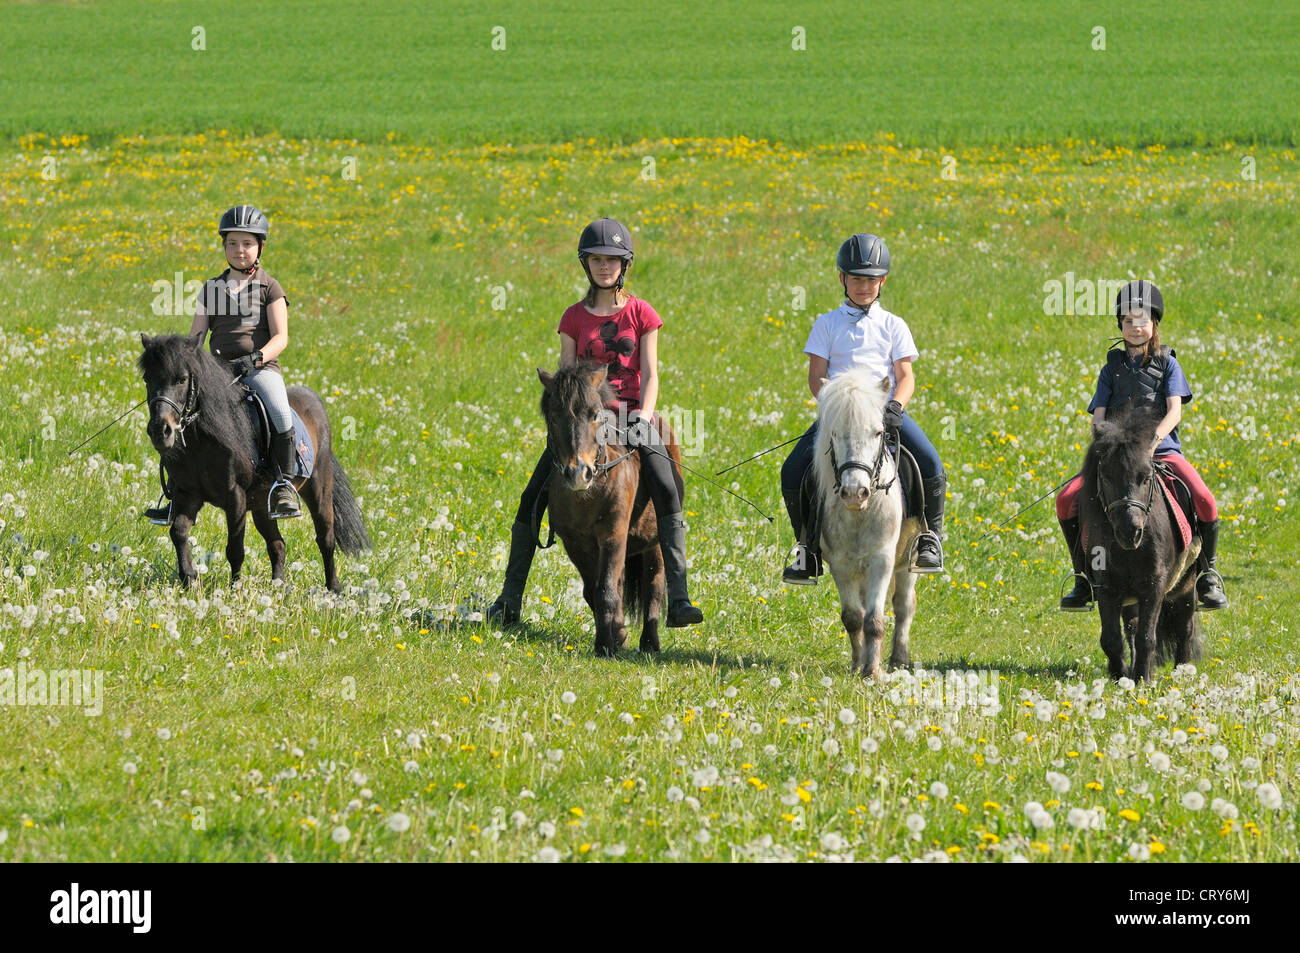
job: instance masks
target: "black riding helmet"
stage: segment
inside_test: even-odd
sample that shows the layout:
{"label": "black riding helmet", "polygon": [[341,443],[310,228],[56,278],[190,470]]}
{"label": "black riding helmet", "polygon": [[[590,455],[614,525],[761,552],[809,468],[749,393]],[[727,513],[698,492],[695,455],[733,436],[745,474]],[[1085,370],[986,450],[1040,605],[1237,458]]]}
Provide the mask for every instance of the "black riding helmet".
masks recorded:
{"label": "black riding helmet", "polygon": [[845,274],[869,277],[880,277],[888,274],[890,269],[890,253],[883,239],[868,233],[860,233],[854,235],[842,244],[837,255],[837,264],[839,271]]}
{"label": "black riding helmet", "polygon": [[615,291],[621,289],[634,257],[632,238],[628,229],[619,222],[609,218],[603,218],[592,222],[583,229],[578,245],[578,256],[593,289],[597,287],[591,276],[587,261],[588,256],[594,254],[613,256],[622,259],[623,263],[619,276],[614,286]]}
{"label": "black riding helmet", "polygon": [[260,262],[260,257],[269,232],[269,224],[263,213],[257,208],[251,205],[238,205],[227,210],[221,217],[218,230],[223,239],[229,232],[236,231],[245,232],[257,236],[259,249],[257,259],[249,270],[250,275]]}
{"label": "black riding helmet", "polygon": [[1123,318],[1131,311],[1140,310],[1146,311],[1155,323],[1159,323],[1163,314],[1163,298],[1159,289],[1151,282],[1144,280],[1133,280],[1123,287],[1117,296],[1115,310],[1118,328],[1123,331]]}

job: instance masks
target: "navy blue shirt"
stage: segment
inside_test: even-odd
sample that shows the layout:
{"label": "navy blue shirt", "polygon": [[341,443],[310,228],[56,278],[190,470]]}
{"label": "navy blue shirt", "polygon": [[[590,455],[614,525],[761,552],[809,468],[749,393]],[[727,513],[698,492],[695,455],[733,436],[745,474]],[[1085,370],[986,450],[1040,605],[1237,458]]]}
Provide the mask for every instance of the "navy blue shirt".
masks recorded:
{"label": "navy blue shirt", "polygon": [[[1192,401],[1193,395],[1188,382],[1176,358],[1171,353],[1167,358],[1167,371],[1158,397],[1161,409],[1165,409],[1168,397],[1180,397],[1184,405]],[[1096,391],[1087,411],[1092,414],[1097,407],[1104,407],[1108,405],[1111,394],[1111,381],[1108,367],[1104,364],[1099,374]],[[1182,454],[1177,426],[1161,442],[1154,453],[1159,454],[1173,452]],[[1129,358],[1126,350],[1126,362],[1134,371],[1140,367],[1141,358],[1135,359]]]}

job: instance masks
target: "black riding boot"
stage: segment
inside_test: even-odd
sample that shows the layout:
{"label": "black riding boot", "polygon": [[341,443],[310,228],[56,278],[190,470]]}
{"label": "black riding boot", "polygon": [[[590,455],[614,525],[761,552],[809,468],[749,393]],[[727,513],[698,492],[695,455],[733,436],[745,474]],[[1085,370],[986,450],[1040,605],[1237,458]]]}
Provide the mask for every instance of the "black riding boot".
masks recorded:
{"label": "black riding boot", "polygon": [[1092,588],[1086,573],[1086,556],[1080,544],[1080,527],[1078,516],[1065,519],[1058,519],[1063,534],[1067,542],[1074,573],[1074,585],[1071,591],[1061,598],[1059,606],[1061,611],[1082,612],[1092,609],[1093,597]]}
{"label": "black riding boot", "polygon": [[782,581],[788,584],[804,586],[816,586],[818,577],[824,572],[817,547],[807,538],[812,530],[800,519],[802,491],[782,490],[792,527],[795,533],[796,544],[791,552],[789,562],[783,569]]}
{"label": "black riding boot", "polygon": [[286,432],[273,434],[271,442],[271,456],[274,466],[278,468],[279,476],[272,488],[270,504],[270,516],[274,519],[294,518],[301,515],[296,491],[289,481],[294,469],[294,459],[296,451],[296,434],[292,425]]}
{"label": "black riding boot", "polygon": [[1226,608],[1229,603],[1221,584],[1221,579],[1215,567],[1219,527],[1219,519],[1211,522],[1200,523],[1199,530],[1202,543],[1202,549],[1199,561],[1201,573],[1197,581],[1197,593],[1201,610],[1214,610]]}
{"label": "black riding boot", "polygon": [[928,529],[917,537],[915,564],[909,570],[914,573],[936,573],[944,571],[941,541],[945,506],[947,481],[946,474],[942,472],[938,475],[923,481],[925,519]]}
{"label": "black riding boot", "polygon": [[676,513],[660,519],[658,523],[659,541],[665,567],[668,608],[668,628],[674,628],[701,623],[704,619],[701,610],[692,604],[688,594],[685,549],[685,523],[681,513]]}
{"label": "black riding boot", "polygon": [[515,521],[511,528],[511,544],[502,592],[487,610],[487,618],[496,620],[502,625],[514,625],[519,623],[524,589],[537,546],[536,536],[531,525]]}

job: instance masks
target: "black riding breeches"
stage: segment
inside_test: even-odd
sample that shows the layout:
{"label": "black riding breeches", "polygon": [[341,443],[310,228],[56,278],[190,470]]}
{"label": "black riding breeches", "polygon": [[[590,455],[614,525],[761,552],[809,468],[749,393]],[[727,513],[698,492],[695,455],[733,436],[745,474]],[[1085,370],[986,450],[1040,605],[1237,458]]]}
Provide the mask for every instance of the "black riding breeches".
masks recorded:
{"label": "black riding breeches", "polygon": [[642,478],[648,482],[648,489],[655,506],[657,520],[661,520],[665,517],[681,513],[681,503],[674,478],[672,462],[657,430],[649,428],[650,440],[649,444],[638,447],[642,466]]}

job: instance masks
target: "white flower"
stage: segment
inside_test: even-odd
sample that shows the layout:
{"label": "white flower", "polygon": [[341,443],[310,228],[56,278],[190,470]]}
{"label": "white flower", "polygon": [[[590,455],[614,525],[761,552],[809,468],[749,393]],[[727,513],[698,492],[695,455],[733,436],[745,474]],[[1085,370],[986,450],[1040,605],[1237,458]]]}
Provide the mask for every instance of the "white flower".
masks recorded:
{"label": "white flower", "polygon": [[540,836],[548,839],[556,834],[556,828],[554,823],[547,821],[539,822],[537,830]]}
{"label": "white flower", "polygon": [[1282,797],[1279,789],[1273,782],[1266,782],[1259,785],[1256,792],[1262,805],[1267,809],[1272,810],[1279,810],[1282,806]]}
{"label": "white flower", "polygon": [[1046,774],[1046,779],[1048,784],[1054,793],[1061,794],[1067,793],[1071,787],[1071,782],[1068,777],[1060,773],[1049,770]]}
{"label": "white flower", "polygon": [[421,746],[421,740],[420,735],[416,732],[412,731],[407,735],[405,740],[408,747],[415,749],[419,749]]}
{"label": "white flower", "polygon": [[1090,827],[1092,823],[1093,816],[1092,812],[1076,807],[1068,810],[1066,821],[1069,826],[1078,829],[1086,829]]}
{"label": "white flower", "polygon": [[571,691],[565,691],[561,696],[561,701],[565,704],[572,704],[576,702],[577,698],[576,694]]}
{"label": "white flower", "polygon": [[408,760],[404,762],[403,769],[408,773],[413,773],[419,770],[419,764],[413,760]]}
{"label": "white flower", "polygon": [[666,799],[671,803],[678,803],[682,801],[685,795],[683,790],[676,786],[670,786],[666,793]]}
{"label": "white flower", "polygon": [[516,829],[521,829],[527,825],[528,821],[527,815],[523,811],[515,810],[510,816],[510,821]]}
{"label": "white flower", "polygon": [[402,812],[396,812],[387,819],[387,825],[390,830],[399,833],[409,830],[411,825],[411,821],[408,815]]}
{"label": "white flower", "polygon": [[779,677],[773,676],[768,683],[771,688],[775,689],[779,689],[781,686],[781,680]]}
{"label": "white flower", "polygon": [[1118,687],[1122,690],[1128,691],[1135,688],[1135,682],[1130,678],[1122,676],[1117,681]]}
{"label": "white flower", "polygon": [[1274,747],[1278,742],[1278,736],[1270,731],[1264,734],[1261,739],[1261,743],[1266,747]]}
{"label": "white flower", "polygon": [[925,828],[926,824],[925,820],[920,814],[912,813],[907,816],[905,823],[908,830],[914,833],[919,833]]}
{"label": "white flower", "polygon": [[929,787],[929,792],[931,796],[938,800],[946,799],[949,795],[949,789],[947,785],[940,781],[936,781]]}
{"label": "white flower", "polygon": [[1170,758],[1162,752],[1156,751],[1149,755],[1149,762],[1152,768],[1157,771],[1162,773],[1169,770],[1171,763]]}
{"label": "white flower", "polygon": [[1182,798],[1182,803],[1185,808],[1194,811],[1199,811],[1203,809],[1205,805],[1205,797],[1198,791],[1191,791],[1184,794]]}
{"label": "white flower", "polygon": [[137,773],[137,765],[133,762],[128,761],[123,764],[123,771],[129,775],[133,775]]}
{"label": "white flower", "polygon": [[861,740],[860,747],[863,752],[868,754],[875,753],[879,747],[878,743],[874,738],[868,737]]}
{"label": "white flower", "polygon": [[701,828],[696,834],[694,839],[701,844],[707,844],[711,839],[711,834],[709,830],[705,828]]}
{"label": "white flower", "polygon": [[943,745],[942,739],[936,735],[931,735],[927,740],[927,747],[932,751],[940,751]]}
{"label": "white flower", "polygon": [[367,781],[367,776],[362,772],[358,770],[354,770],[350,777],[353,784],[359,787],[365,785]]}
{"label": "white flower", "polygon": [[845,708],[840,710],[838,717],[840,722],[844,725],[852,725],[857,719],[856,713],[850,709]]}
{"label": "white flower", "polygon": [[1054,821],[1050,814],[1045,810],[1040,810],[1030,815],[1029,819],[1032,825],[1039,830],[1054,828]]}
{"label": "white flower", "polygon": [[332,840],[338,844],[344,844],[350,839],[351,835],[349,828],[344,825],[339,825],[334,828],[331,834]]}
{"label": "white flower", "polygon": [[1210,750],[1211,755],[1218,761],[1222,762],[1228,757],[1229,753],[1227,748],[1222,745],[1213,745]]}
{"label": "white flower", "polygon": [[548,845],[541,848],[534,857],[535,861],[539,863],[558,863],[561,858],[560,852],[557,848]]}
{"label": "white flower", "polygon": [[1135,842],[1130,845],[1127,852],[1129,857],[1135,861],[1143,862],[1150,860],[1150,851],[1148,846]]}
{"label": "white flower", "polygon": [[838,833],[830,832],[823,835],[821,839],[821,845],[823,850],[830,852],[836,852],[842,850],[845,844],[843,839]]}
{"label": "white flower", "polygon": [[1211,803],[1211,809],[1222,818],[1226,820],[1235,820],[1239,815],[1237,807],[1232,803],[1220,798],[1215,798]]}
{"label": "white flower", "polygon": [[621,843],[614,843],[606,846],[604,852],[607,856],[614,857],[623,857],[627,851],[626,845]]}
{"label": "white flower", "polygon": [[834,757],[840,753],[840,744],[833,738],[827,738],[822,745],[822,750],[827,756]]}
{"label": "white flower", "polygon": [[166,741],[171,738],[171,734],[170,730],[164,727],[157,730],[157,737],[159,740]]}

